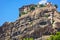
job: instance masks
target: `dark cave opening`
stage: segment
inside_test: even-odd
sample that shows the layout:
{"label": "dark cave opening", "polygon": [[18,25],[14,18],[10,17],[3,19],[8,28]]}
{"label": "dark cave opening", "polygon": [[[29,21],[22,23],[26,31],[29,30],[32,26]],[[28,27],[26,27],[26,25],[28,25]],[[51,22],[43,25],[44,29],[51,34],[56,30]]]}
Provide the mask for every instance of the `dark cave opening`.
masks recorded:
{"label": "dark cave opening", "polygon": [[46,25],[48,23],[46,22],[42,21],[44,22],[40,22],[40,25]]}

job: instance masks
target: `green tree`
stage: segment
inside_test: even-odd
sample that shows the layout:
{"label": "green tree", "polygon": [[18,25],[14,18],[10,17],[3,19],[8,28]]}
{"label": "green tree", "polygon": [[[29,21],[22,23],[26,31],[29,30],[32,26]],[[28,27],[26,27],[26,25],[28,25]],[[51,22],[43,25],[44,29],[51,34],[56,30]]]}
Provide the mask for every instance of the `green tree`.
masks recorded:
{"label": "green tree", "polygon": [[51,35],[49,39],[46,40],[60,40],[60,32],[56,32],[56,34],[55,35]]}
{"label": "green tree", "polygon": [[32,6],[31,5],[30,10],[35,10],[35,8],[36,7]]}
{"label": "green tree", "polygon": [[45,7],[45,5],[41,4],[40,7]]}
{"label": "green tree", "polygon": [[21,13],[20,17],[21,16],[25,14],[27,14],[27,12],[21,12]]}
{"label": "green tree", "polygon": [[59,7],[55,4],[54,6],[57,8]]}
{"label": "green tree", "polygon": [[19,14],[19,18],[21,16],[20,12]]}

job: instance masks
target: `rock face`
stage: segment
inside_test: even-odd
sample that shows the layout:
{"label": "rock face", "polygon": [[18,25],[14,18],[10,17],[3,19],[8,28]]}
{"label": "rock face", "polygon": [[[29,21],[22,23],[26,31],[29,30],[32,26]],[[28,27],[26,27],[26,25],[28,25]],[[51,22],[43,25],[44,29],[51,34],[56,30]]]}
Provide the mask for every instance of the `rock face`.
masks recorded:
{"label": "rock face", "polygon": [[[56,11],[56,7],[55,6],[51,6],[53,5],[49,3],[50,4],[45,4],[45,5],[41,7],[41,5],[34,5],[24,6],[18,10],[20,10],[22,12],[20,13],[25,15],[21,15],[15,22],[5,22],[0,28],[0,40],[21,40],[25,38],[31,38],[31,37],[37,40],[39,40],[40,36],[41,38],[43,34],[43,37],[45,35],[49,35],[56,32],[56,30],[57,32],[59,28],[60,30],[60,26],[57,25],[60,25],[60,17],[59,19],[60,14]],[[27,11],[28,9],[29,11]],[[47,5],[48,5],[48,6],[47,7]],[[39,7],[38,8],[38,6],[39,6]],[[32,7],[33,8],[31,8],[31,7]],[[25,13],[22,13],[23,12]],[[27,15],[26,13],[27,12]],[[30,9],[29,9],[29,8],[30,8]]]}

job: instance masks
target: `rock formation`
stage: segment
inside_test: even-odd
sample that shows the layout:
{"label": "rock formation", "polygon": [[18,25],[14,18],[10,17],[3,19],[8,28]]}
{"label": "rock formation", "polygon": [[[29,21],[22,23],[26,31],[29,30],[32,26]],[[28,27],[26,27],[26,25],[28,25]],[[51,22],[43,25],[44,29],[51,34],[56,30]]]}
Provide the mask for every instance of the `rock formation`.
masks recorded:
{"label": "rock formation", "polygon": [[43,4],[37,5],[32,4],[30,5],[24,6],[20,8],[19,9],[20,14],[19,12],[19,18],[14,22],[5,22],[0,28],[0,40],[21,40],[25,38],[31,38],[31,37],[35,39],[33,40],[41,40],[38,38],[40,38],[45,35],[49,35],[53,34],[57,31],[60,31],[60,25],[59,27],[60,23],[60,15],[57,11],[56,9],[57,9],[55,6],[49,3],[48,5],[47,2],[44,6]]}

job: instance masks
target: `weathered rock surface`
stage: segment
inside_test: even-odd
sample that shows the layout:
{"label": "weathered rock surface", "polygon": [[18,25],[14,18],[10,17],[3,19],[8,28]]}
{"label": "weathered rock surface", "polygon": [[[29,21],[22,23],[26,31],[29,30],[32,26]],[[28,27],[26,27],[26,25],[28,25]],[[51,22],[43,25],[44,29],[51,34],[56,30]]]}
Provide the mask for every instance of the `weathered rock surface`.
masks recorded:
{"label": "weathered rock surface", "polygon": [[[49,35],[56,32],[56,29],[58,31],[59,30],[60,31],[60,18],[59,18],[60,16],[60,14],[56,10],[55,6],[50,5],[50,6],[47,6],[47,3],[45,7],[35,7],[35,10],[31,11],[28,12],[28,14],[25,14],[18,18],[15,22],[6,22],[0,27],[0,40],[20,40],[24,38],[31,38],[31,37],[34,38],[35,40],[41,40],[39,38],[45,35]],[[20,10],[22,9],[20,8]],[[29,7],[29,6],[26,6]],[[53,22],[54,19],[54,22]],[[49,5],[49,4],[48,4]],[[24,9],[24,8],[23,8]]]}

